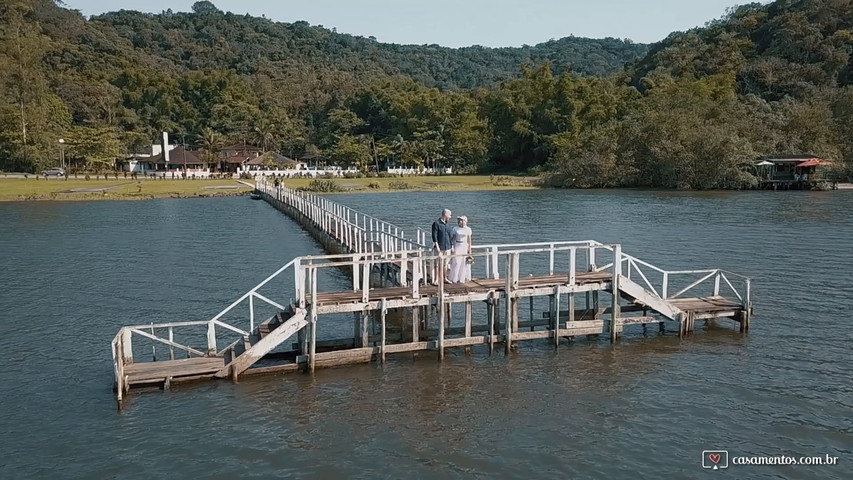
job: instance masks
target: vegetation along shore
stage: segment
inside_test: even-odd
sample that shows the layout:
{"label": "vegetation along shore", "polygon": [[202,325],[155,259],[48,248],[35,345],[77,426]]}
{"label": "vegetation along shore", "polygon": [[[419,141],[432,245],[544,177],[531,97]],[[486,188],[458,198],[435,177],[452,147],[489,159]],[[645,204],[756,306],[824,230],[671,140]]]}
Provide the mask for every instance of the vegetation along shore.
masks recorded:
{"label": "vegetation along shore", "polygon": [[[760,160],[791,156],[813,159],[833,182],[844,181],[853,173],[853,2],[780,1],[742,5],[700,28],[673,33],[655,44],[641,45],[628,40],[565,38],[523,48],[460,48],[387,44],[299,22],[289,23],[220,11],[211,1],[197,1],[190,12],[143,13],[125,10],[89,17],[49,0],[18,0],[0,8],[0,56],[10,68],[0,69],[0,170],[37,173],[58,165],[77,171],[101,172],[130,167],[127,159],[160,139],[163,131],[183,146],[180,157],[150,167],[165,172],[181,160],[185,172],[190,159],[210,174],[235,173],[246,166],[225,155],[226,146],[253,144],[259,151],[321,167],[353,168],[364,174],[396,168],[462,173],[520,172],[549,178],[549,185],[565,187],[645,187],[695,189],[757,188],[768,176]],[[791,169],[788,173],[797,180],[817,172]]]}

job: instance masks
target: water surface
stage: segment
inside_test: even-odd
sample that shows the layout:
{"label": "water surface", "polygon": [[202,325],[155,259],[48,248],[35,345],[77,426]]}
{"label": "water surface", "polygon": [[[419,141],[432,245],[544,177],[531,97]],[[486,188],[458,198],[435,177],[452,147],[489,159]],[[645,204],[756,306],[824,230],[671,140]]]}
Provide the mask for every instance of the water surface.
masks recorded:
{"label": "water surface", "polygon": [[837,467],[776,466],[730,467],[738,478],[846,478],[853,451],[853,392],[850,330],[844,326],[853,295],[853,196],[848,192],[763,192],[693,193],[641,191],[551,191],[336,195],[333,199],[399,224],[427,228],[443,207],[469,217],[476,244],[581,239],[622,243],[626,252],[667,269],[718,267],[754,277],[755,315],[748,337],[726,328],[705,329],[682,341],[672,335],[632,336],[612,347],[606,342],[579,341],[555,350],[546,343],[526,342],[509,358],[477,349],[471,357],[453,349],[442,364],[429,354],[394,356],[385,366],[374,364],[298,374],[179,386],[168,392],[132,393],[126,410],[115,410],[109,342],[123,324],[208,319],[295,255],[320,254],[317,244],[288,219],[264,203],[242,197],[131,202],[57,202],[0,204],[0,245],[4,268],[0,270],[0,348],[6,361],[1,373],[0,421],[6,435],[0,451],[0,477],[9,478],[307,477],[312,478],[529,478],[692,478],[701,476],[701,450],[728,449],[731,455],[831,455],[840,457]]}

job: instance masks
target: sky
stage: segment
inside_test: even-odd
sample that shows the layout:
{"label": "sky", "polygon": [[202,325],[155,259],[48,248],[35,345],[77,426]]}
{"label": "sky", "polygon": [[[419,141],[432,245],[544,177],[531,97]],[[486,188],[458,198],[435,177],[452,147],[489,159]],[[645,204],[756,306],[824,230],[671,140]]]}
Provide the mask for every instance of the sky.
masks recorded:
{"label": "sky", "polygon": [[[729,7],[750,2],[733,0],[430,0],[409,1],[405,0],[211,0],[220,10],[265,17],[275,21],[292,23],[301,20],[345,33],[365,37],[374,36],[380,42],[406,44],[436,44],[453,48],[475,45],[491,47],[515,47],[535,44],[572,35],[579,37],[599,38],[610,37],[632,40],[637,43],[651,43],[664,39],[670,32],[687,30],[723,16]],[[174,11],[190,11],[194,0],[64,0],[67,8],[78,10],[86,16],[124,9],[158,13],[170,8]]]}

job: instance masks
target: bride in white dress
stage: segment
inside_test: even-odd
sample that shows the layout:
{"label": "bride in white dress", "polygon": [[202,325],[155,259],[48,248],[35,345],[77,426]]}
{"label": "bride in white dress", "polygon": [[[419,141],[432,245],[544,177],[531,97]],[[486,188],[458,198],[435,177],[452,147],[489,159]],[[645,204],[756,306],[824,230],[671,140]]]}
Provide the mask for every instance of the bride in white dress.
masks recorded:
{"label": "bride in white dress", "polygon": [[448,280],[451,283],[463,283],[471,279],[471,270],[470,266],[466,261],[466,256],[471,254],[472,248],[472,231],[467,225],[467,216],[461,216],[457,218],[458,226],[454,228],[452,236],[453,241],[452,254],[454,255],[451,259]]}

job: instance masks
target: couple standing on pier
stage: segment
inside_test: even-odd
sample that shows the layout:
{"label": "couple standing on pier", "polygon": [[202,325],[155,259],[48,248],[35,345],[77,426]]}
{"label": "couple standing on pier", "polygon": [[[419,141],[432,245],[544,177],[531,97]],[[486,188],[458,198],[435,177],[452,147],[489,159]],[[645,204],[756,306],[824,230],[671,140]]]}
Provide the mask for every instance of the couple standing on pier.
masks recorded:
{"label": "couple standing on pier", "polygon": [[[471,266],[473,262],[472,251],[472,230],[467,226],[468,220],[466,216],[457,216],[457,225],[453,226],[449,222],[451,218],[451,210],[444,208],[440,218],[435,221],[432,226],[432,234],[433,248],[437,256],[452,255],[445,276],[447,283],[463,283],[471,279]],[[434,283],[438,280],[434,277]]]}

